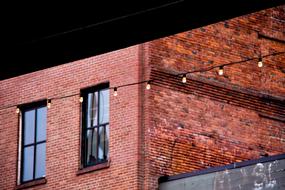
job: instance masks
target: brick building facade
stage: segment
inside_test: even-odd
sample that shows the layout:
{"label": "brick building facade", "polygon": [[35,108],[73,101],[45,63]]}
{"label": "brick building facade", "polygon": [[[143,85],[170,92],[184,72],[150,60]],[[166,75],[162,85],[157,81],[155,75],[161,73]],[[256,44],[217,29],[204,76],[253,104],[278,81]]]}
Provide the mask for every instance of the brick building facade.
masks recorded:
{"label": "brick building facade", "polygon": [[[216,69],[206,72],[200,72],[187,75],[187,83],[183,84],[177,74],[188,71],[200,69],[285,51],[285,38],[284,34],[285,6],[280,6],[200,28],[116,51],[9,79],[0,81],[0,169],[0,189],[12,189],[24,187],[17,183],[20,168],[18,162],[19,152],[19,115],[15,113],[16,107],[11,105],[20,105],[51,98],[51,107],[47,110],[46,147],[46,172],[44,184],[36,185],[30,189],[155,189],[159,186],[157,181],[160,176],[177,174],[240,161],[284,153],[285,147],[285,54],[264,57],[262,68],[257,67],[257,59],[234,65],[224,66],[224,76],[219,76]],[[153,80],[151,90],[146,90],[144,84],[118,88],[118,96],[113,96],[110,88],[109,151],[108,165],[104,168],[81,172],[81,104],[79,100],[80,90],[106,82],[112,87],[148,80]]]}

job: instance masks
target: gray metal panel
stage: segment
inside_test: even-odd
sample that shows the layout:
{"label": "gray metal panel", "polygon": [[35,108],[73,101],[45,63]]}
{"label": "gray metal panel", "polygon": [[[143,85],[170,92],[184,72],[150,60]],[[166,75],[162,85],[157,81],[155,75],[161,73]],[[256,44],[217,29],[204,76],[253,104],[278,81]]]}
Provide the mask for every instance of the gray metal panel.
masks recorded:
{"label": "gray metal panel", "polygon": [[279,160],[263,163],[259,163],[245,167],[228,170],[190,177],[161,183],[159,189],[162,190],[226,190],[274,190],[278,190],[285,189],[285,159],[281,159],[283,160]]}

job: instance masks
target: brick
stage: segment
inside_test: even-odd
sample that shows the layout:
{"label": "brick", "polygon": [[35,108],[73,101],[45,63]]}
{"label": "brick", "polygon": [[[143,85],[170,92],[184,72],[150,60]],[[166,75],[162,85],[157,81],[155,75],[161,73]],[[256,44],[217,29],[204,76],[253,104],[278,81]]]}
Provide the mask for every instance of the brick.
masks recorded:
{"label": "brick", "polygon": [[[231,92],[236,91],[254,97],[258,95],[272,99],[278,99],[277,103],[267,103],[264,109],[269,116],[279,114],[282,120],[283,112],[277,104],[285,100],[285,82],[284,78],[285,64],[285,55],[264,58],[264,67],[259,69],[254,61],[225,68],[225,76],[217,76],[217,70],[190,75],[189,79],[211,85],[222,86],[236,104],[231,104],[229,100],[208,94],[197,93],[192,87],[178,89],[180,84],[169,77],[163,80],[172,84],[159,85],[153,84],[150,91],[145,90],[144,84],[118,88],[118,97],[110,96],[110,152],[111,162],[109,168],[76,176],[80,163],[80,110],[79,95],[80,89],[103,82],[110,81],[110,87],[147,80],[152,77],[162,79],[162,75],[154,75],[155,71],[166,72],[171,74],[205,68],[234,61],[242,60],[285,50],[285,44],[259,37],[258,33],[284,41],[284,6],[280,6],[236,18],[138,45],[24,75],[0,81],[0,107],[23,104],[47,98],[63,97],[74,94],[74,96],[52,100],[52,107],[48,110],[46,172],[47,183],[30,189],[157,189],[159,176],[177,174],[261,157],[267,154],[273,155],[285,152],[285,129],[284,122],[266,117],[260,117],[258,107],[262,101],[251,98],[256,106],[247,107],[243,106],[247,100],[240,100]],[[0,189],[14,189],[16,185],[18,144],[18,116],[15,112],[16,106],[0,110]],[[183,127],[182,131],[177,129]]]}

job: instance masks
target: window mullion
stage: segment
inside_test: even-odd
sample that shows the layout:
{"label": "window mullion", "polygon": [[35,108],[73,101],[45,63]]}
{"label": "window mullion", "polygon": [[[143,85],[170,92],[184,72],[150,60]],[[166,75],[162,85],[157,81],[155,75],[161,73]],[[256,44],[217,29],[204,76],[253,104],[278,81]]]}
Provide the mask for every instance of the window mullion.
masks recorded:
{"label": "window mullion", "polygon": [[99,138],[99,133],[100,129],[99,122],[100,124],[99,120],[100,122],[100,113],[99,115],[100,111],[100,91],[98,91],[98,95],[97,110],[97,114],[98,112],[97,119],[97,127],[98,125],[97,132],[97,146],[96,150],[97,148],[97,153],[96,157],[97,155],[97,160],[99,160],[99,141],[100,143]]}
{"label": "window mullion", "polygon": [[106,126],[107,125],[103,126],[104,136],[104,141],[103,139],[104,143],[104,147],[103,154],[103,159],[105,160],[106,159],[105,150],[105,145],[106,141],[105,143],[106,139]]}
{"label": "window mullion", "polygon": [[22,125],[21,129],[22,131],[22,135],[21,150],[21,161],[20,176],[21,174],[20,179],[20,183],[24,182],[23,181],[24,169],[23,171],[24,167],[24,141],[25,141],[24,137],[25,133],[24,135],[25,131],[25,124],[24,126],[25,122],[24,115],[25,115],[23,111],[21,116],[22,118]]}
{"label": "window mullion", "polygon": [[88,119],[88,100],[89,102],[88,94],[86,94],[86,98],[87,100],[85,104],[85,110],[84,110],[86,114],[85,115],[85,122],[83,130],[84,134],[84,146],[85,146],[83,151],[84,153],[84,165],[87,165],[87,153],[88,145],[87,140],[88,136],[87,138]]}
{"label": "window mullion", "polygon": [[[93,122],[94,114],[93,110],[94,104],[94,100],[95,96],[93,92],[91,102],[91,110],[90,108],[91,114],[90,120],[90,124],[93,128]],[[90,150],[91,150],[90,154],[93,155],[93,142],[92,144],[94,135],[94,130],[92,130],[91,141],[90,145],[91,144]],[[88,130],[87,128],[86,133]],[[89,152],[87,151],[86,151],[87,153]],[[88,151],[88,146],[87,149]]]}
{"label": "window mullion", "polygon": [[34,128],[35,126],[34,133],[34,152],[33,167],[33,179],[35,179],[36,161],[36,150],[37,146],[36,141],[37,136],[36,138],[37,132],[37,109],[35,109],[35,121]]}
{"label": "window mullion", "polygon": [[86,112],[88,113],[88,94],[86,95],[85,93],[84,97],[87,101],[84,101],[82,105],[83,105],[82,109],[82,113],[81,113],[83,125],[82,126],[82,137],[83,135],[82,144],[82,150],[81,152],[82,154],[81,159],[82,157],[83,168],[86,164],[86,140],[87,124],[88,122],[87,121],[88,117],[86,117]]}
{"label": "window mullion", "polygon": [[88,117],[86,116],[87,114],[83,114],[87,112],[88,114],[88,95],[87,93],[86,97],[84,97],[87,101],[84,101],[84,106],[82,110],[83,110],[82,115],[84,124],[83,125],[83,131],[82,129],[83,135],[83,148],[82,152],[83,156],[82,155],[83,159],[83,164],[85,167],[86,163],[86,145],[87,145],[86,141],[87,137],[86,132],[87,131],[86,128],[87,130]]}
{"label": "window mullion", "polygon": [[46,140],[44,140],[42,141],[37,142],[34,144],[38,145],[41,144],[46,143]]}

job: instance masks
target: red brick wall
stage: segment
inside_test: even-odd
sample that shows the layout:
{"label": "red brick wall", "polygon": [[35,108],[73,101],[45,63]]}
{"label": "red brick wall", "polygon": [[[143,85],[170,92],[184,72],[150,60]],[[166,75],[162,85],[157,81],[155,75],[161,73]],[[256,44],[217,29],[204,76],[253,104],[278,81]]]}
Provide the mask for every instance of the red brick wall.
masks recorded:
{"label": "red brick wall", "polygon": [[[179,90],[179,85],[184,88],[179,79],[176,81],[153,72],[152,77],[164,81],[164,85],[160,85],[161,81],[154,82],[149,98],[145,105],[150,117],[146,127],[145,138],[147,142],[145,167],[149,169],[145,173],[146,189],[157,189],[157,179],[161,176],[189,172],[209,167],[222,165],[249,159],[259,158],[263,155],[273,155],[285,152],[285,70],[285,54],[263,59],[264,67],[258,69],[256,60],[237,65],[225,67],[225,76],[217,76],[217,69],[209,72],[192,74],[189,78],[229,89],[229,93],[235,92],[244,93],[252,97],[265,97],[269,95],[278,99],[281,104],[279,121],[259,116],[259,108],[249,109],[230,103],[234,101],[238,104],[240,100],[234,96],[228,101],[220,97],[212,97],[210,88],[208,95],[203,96],[198,93],[199,87],[195,88],[188,83],[188,91]],[[285,25],[285,6],[281,6],[204,27],[156,40],[148,44],[149,61],[152,71],[156,70],[175,74],[246,59],[276,52],[285,51],[285,37],[284,33]],[[266,38],[258,38],[258,33],[273,38],[278,40],[270,40]],[[178,126],[183,126],[184,130],[178,130]],[[248,98],[249,103],[253,100]]]}
{"label": "red brick wall", "polygon": [[[285,6],[267,10],[219,23],[175,35],[165,38],[153,41],[150,46],[151,52],[151,65],[177,71],[189,71],[241,60],[258,56],[261,52],[263,56],[274,52],[285,51],[284,43],[285,39],[285,26],[284,22],[285,18],[284,7]],[[209,72],[193,74],[193,75],[209,79],[215,81],[240,87],[240,86],[263,93],[278,95],[284,97],[285,91],[284,85],[285,81],[284,76],[284,54],[280,56],[269,57],[264,59],[265,66],[261,69],[256,66],[256,61],[250,61],[242,64],[234,65],[230,67],[225,67],[225,76],[220,78],[217,74],[217,69]],[[283,41],[283,43],[262,38],[258,38],[258,33],[266,35]]]}
{"label": "red brick wall", "polygon": [[[259,157],[267,153],[271,155],[285,152],[285,131],[284,122],[258,116],[258,106],[248,109],[210,95],[200,95],[197,88],[190,92],[184,89],[192,89],[191,84],[179,91],[179,80],[175,84],[171,78],[162,80],[173,82],[162,86],[154,83],[150,91],[146,91],[142,84],[119,89],[117,97],[110,96],[110,150],[111,164],[109,168],[77,176],[79,161],[80,144],[79,95],[52,101],[52,107],[48,111],[46,184],[34,189],[153,189],[158,187],[157,180],[161,175],[170,175]],[[285,51],[284,41],[285,15],[283,6],[230,20],[132,47],[17,77],[0,82],[0,107],[11,105],[27,103],[41,99],[65,96],[80,92],[80,89],[110,80],[110,87],[147,79],[151,76],[156,78],[163,77],[153,71],[160,71],[174,73],[207,67],[258,56],[260,52],[264,55],[279,51]],[[285,99],[285,55],[265,58],[263,68],[259,69],[254,61],[235,66],[226,67],[224,77],[217,76],[216,70],[205,73],[198,73],[188,77],[193,80],[228,88],[228,92],[246,93],[252,97],[270,95],[280,100]],[[16,107],[0,110],[0,189],[12,189],[16,186],[17,169],[18,117],[15,113]],[[274,41],[258,37],[257,33],[278,39]],[[268,104],[275,110],[283,114],[275,104]],[[183,126],[184,130],[178,130],[178,126]],[[240,101],[233,96],[231,100]]]}
{"label": "red brick wall", "polygon": [[[111,163],[109,168],[96,171],[77,176],[80,160],[80,119],[79,115],[80,111],[79,95],[61,99],[52,100],[52,106],[48,111],[47,136],[46,175],[47,183],[43,185],[37,186],[33,189],[138,189],[138,121],[139,112],[138,107],[138,86],[130,86],[118,90],[118,96],[114,97],[110,91],[110,153]],[[74,62],[2,81],[0,81],[0,103],[1,107],[10,105],[27,103],[45,98],[61,97],[80,92],[80,89],[110,80],[110,86],[115,86],[123,84],[137,82],[139,77],[138,50],[138,46],[133,46],[128,48]],[[8,109],[4,109],[0,111],[0,189],[14,189],[16,185],[17,172],[18,130],[18,116],[15,112],[16,106]]]}

